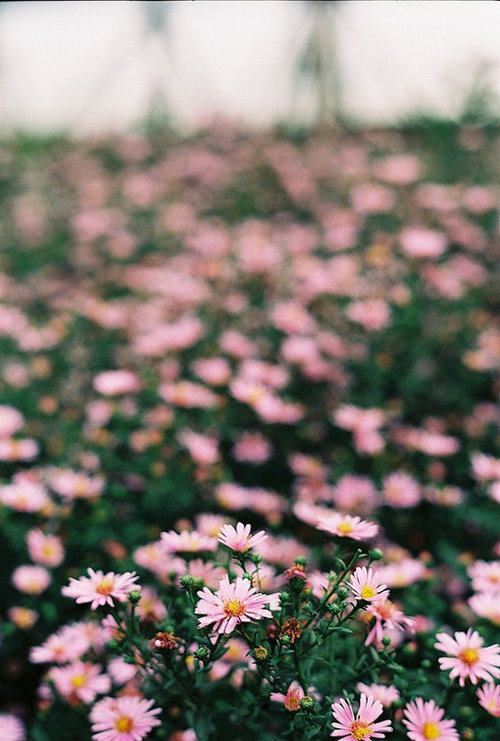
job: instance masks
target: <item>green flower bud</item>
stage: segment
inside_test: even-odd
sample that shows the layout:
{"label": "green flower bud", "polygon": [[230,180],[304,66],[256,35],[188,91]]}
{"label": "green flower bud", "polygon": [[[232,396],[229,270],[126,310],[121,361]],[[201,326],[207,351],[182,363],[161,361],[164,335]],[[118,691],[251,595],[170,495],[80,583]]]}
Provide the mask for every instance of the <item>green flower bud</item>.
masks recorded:
{"label": "green flower bud", "polygon": [[305,710],[310,712],[310,711],[314,710],[315,705],[315,701],[314,700],[311,696],[307,695],[301,699],[300,704],[301,709]]}
{"label": "green flower bud", "polygon": [[185,575],[181,577],[180,582],[181,586],[186,589],[190,589],[194,588],[195,584],[195,580],[192,576],[188,575]]}
{"label": "green flower bud", "polygon": [[133,590],[128,594],[128,598],[129,602],[133,605],[135,605],[140,601],[141,597],[141,592],[138,590]]}
{"label": "green flower bud", "polygon": [[371,561],[375,561],[379,560],[383,558],[383,553],[380,549],[376,548],[369,552],[369,557]]}
{"label": "green flower bud", "polygon": [[209,655],[209,650],[204,646],[199,646],[194,652],[194,656],[198,659],[202,661],[205,661]]}
{"label": "green flower bud", "polygon": [[344,587],[339,587],[337,591],[337,596],[342,600],[348,597],[349,593],[349,590]]}

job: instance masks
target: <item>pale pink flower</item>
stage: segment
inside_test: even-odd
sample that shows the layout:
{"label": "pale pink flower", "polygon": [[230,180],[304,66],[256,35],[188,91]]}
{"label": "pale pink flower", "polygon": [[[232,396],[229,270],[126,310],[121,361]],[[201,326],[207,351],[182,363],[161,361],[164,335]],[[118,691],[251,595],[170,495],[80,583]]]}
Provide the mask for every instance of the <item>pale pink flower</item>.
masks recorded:
{"label": "pale pink flower", "polygon": [[95,571],[89,567],[87,571],[88,577],[83,576],[78,579],[70,578],[70,584],[62,588],[62,594],[76,599],[77,604],[90,603],[90,609],[94,610],[101,606],[107,605],[114,606],[114,600],[125,603],[130,592],[140,590],[140,586],[135,583],[139,577],[133,572],[127,572],[120,574],[109,572],[105,574],[101,570]]}
{"label": "pale pink flower", "polygon": [[467,572],[472,580],[472,586],[474,590],[488,592],[500,592],[500,560],[488,562],[481,560],[477,560],[468,567]]}
{"label": "pale pink flower", "polygon": [[400,243],[403,250],[409,257],[420,258],[436,258],[440,256],[445,252],[447,245],[447,237],[442,233],[434,230],[412,227],[407,227],[400,233]]}
{"label": "pale pink flower", "polygon": [[81,662],[79,661],[64,667],[58,667],[52,668],[49,674],[50,679],[54,682],[56,690],[63,697],[68,698],[75,698],[85,704],[93,703],[97,694],[103,694],[109,692],[111,688],[111,679],[105,674],[101,674],[101,667],[89,662]]}
{"label": "pale pink flower", "polygon": [[141,381],[135,372],[124,370],[112,370],[99,373],[94,379],[93,384],[96,391],[101,394],[107,396],[112,396],[139,392],[142,387]]}
{"label": "pale pink flower", "polygon": [[360,517],[331,511],[333,512],[320,518],[316,527],[329,533],[341,537],[346,537],[355,540],[367,540],[376,536],[378,532],[378,525],[372,522],[363,520]]}
{"label": "pale pink flower", "polygon": [[40,566],[32,565],[25,565],[17,567],[12,573],[11,578],[12,584],[20,591],[26,594],[34,595],[38,595],[45,591],[51,582],[51,575],[46,569]]}
{"label": "pale pink flower", "polygon": [[191,559],[187,562],[183,561],[183,569],[179,573],[178,583],[180,587],[180,578],[184,575],[189,575],[195,578],[200,578],[204,580],[205,585],[212,589],[216,589],[227,572],[223,567],[214,565],[210,562],[206,563],[201,559]]}
{"label": "pale pink flower", "polygon": [[455,720],[443,720],[444,710],[436,705],[432,699],[425,703],[421,697],[417,697],[414,701],[407,703],[404,709],[404,718],[402,722],[408,728],[407,735],[413,741],[427,741],[430,739],[435,739],[441,741],[459,741],[458,733],[455,728]]}
{"label": "pale pink flower", "polygon": [[365,299],[367,300],[352,302],[346,309],[346,315],[350,320],[362,325],[366,330],[379,330],[390,324],[391,318],[391,313],[389,305],[382,299]]}
{"label": "pale pink flower", "polygon": [[407,586],[421,579],[425,578],[428,574],[427,568],[423,562],[417,559],[407,558],[402,558],[401,560],[382,566],[378,567],[377,572],[382,579],[386,582],[389,587],[396,587],[398,588]]}
{"label": "pale pink flower", "polygon": [[367,215],[379,213],[387,213],[393,208],[395,199],[394,193],[392,189],[373,183],[367,182],[354,187],[351,191],[351,200],[353,208],[357,213]]}
{"label": "pale pink flower", "polygon": [[278,593],[266,595],[258,592],[246,579],[238,578],[232,584],[226,575],[215,594],[206,587],[197,593],[200,599],[195,609],[195,613],[202,616],[198,622],[199,629],[212,625],[215,632],[228,634],[232,633],[240,623],[272,617],[272,611],[278,610],[280,597]]}
{"label": "pale pink flower", "polygon": [[272,446],[268,439],[258,432],[244,432],[241,436],[235,443],[232,450],[232,455],[236,461],[250,463],[258,465],[266,462],[272,454]]}
{"label": "pale pink flower", "polygon": [[402,185],[407,185],[413,183],[419,179],[421,169],[421,165],[419,159],[413,155],[407,154],[395,154],[383,158],[376,161],[373,165],[373,173],[378,179],[391,184]]}
{"label": "pale pink flower", "polygon": [[26,538],[30,557],[34,562],[51,567],[56,567],[60,565],[64,558],[64,550],[60,538],[54,535],[45,535],[39,528],[34,528],[28,532]]}
{"label": "pale pink flower", "polygon": [[333,415],[333,420],[336,425],[340,427],[351,431],[362,430],[376,430],[384,424],[386,417],[385,412],[378,408],[367,408],[365,409],[348,404],[339,406]]}
{"label": "pale pink flower", "polygon": [[477,214],[482,214],[488,212],[496,207],[497,200],[493,191],[483,186],[472,186],[467,188],[463,194],[463,203],[466,209],[472,213]]}
{"label": "pale pink flower", "polygon": [[92,499],[101,495],[104,487],[105,481],[102,476],[90,476],[82,472],[77,472],[70,469],[65,469],[51,468],[47,473],[47,480],[51,488],[59,495],[69,500],[78,499]]}
{"label": "pale pink flower", "polygon": [[217,358],[198,359],[191,364],[192,370],[201,380],[210,385],[219,386],[224,385],[229,381],[231,374],[231,368],[227,360],[221,357]]}
{"label": "pale pink flower", "polygon": [[267,387],[278,390],[282,389],[289,383],[289,371],[282,365],[273,364],[252,358],[244,359],[239,368],[239,375],[246,380],[261,384]]}
{"label": "pale pink flower", "polygon": [[219,461],[220,457],[218,449],[218,441],[217,437],[197,433],[184,427],[177,435],[178,440],[188,451],[194,462],[200,465],[212,465]]}
{"label": "pale pink flower", "polygon": [[4,741],[25,741],[26,738],[24,725],[15,715],[8,713],[0,713],[0,738]]}
{"label": "pale pink flower", "polygon": [[333,500],[336,507],[343,511],[353,512],[357,514],[364,515],[369,514],[376,506],[378,502],[378,494],[373,484],[369,478],[362,476],[356,476],[347,474],[339,479],[333,491]]}
{"label": "pale pink flower", "polygon": [[155,716],[161,713],[161,709],[153,707],[155,701],[143,699],[132,695],[123,695],[117,698],[107,697],[97,703],[93,708],[90,714],[90,720],[92,724],[92,741],[142,741],[153,728],[161,725],[161,721]]}
{"label": "pale pink flower", "polygon": [[0,438],[2,439],[9,438],[21,429],[24,424],[24,417],[18,410],[13,407],[4,405],[0,405]]}
{"label": "pale pink flower", "polygon": [[73,624],[61,627],[59,630],[48,637],[43,644],[31,648],[29,656],[31,662],[36,663],[58,663],[62,664],[73,661],[78,659],[90,649],[90,643],[87,636]]}
{"label": "pale pink flower", "polygon": [[296,558],[308,558],[309,554],[305,545],[292,537],[273,537],[271,536],[257,544],[255,550],[266,561],[277,565],[288,566],[295,561]]}
{"label": "pale pink flower", "polygon": [[394,685],[389,685],[389,686],[372,683],[370,686],[360,682],[355,686],[359,692],[371,697],[375,700],[379,702],[385,707],[390,707],[392,703],[399,699],[400,695],[398,691]]}
{"label": "pale pink flower", "polygon": [[302,688],[298,682],[294,681],[290,685],[287,690],[286,694],[280,693],[270,693],[270,700],[283,703],[286,709],[291,712],[299,711],[301,700],[306,696]]}
{"label": "pale pink flower", "polygon": [[490,714],[495,717],[500,717],[500,685],[495,685],[492,683],[486,683],[477,690],[477,696],[479,700],[479,704]]}
{"label": "pale pink flower", "polygon": [[251,525],[238,522],[236,528],[229,524],[224,524],[218,535],[218,541],[236,553],[245,553],[252,548],[258,543],[267,538],[268,536],[263,530],[251,535]]}
{"label": "pale pink flower", "polygon": [[44,486],[40,483],[34,480],[30,480],[27,476],[16,476],[11,484],[0,486],[0,502],[5,505],[19,512],[37,512],[43,509],[49,505],[51,501]]}
{"label": "pale pink flower", "polygon": [[388,599],[382,599],[367,606],[365,613],[374,619],[374,623],[365,640],[365,645],[370,645],[374,642],[377,647],[382,647],[382,640],[386,634],[385,631],[389,631],[393,634],[402,633],[403,631],[414,632],[415,620],[406,616],[393,602]]}
{"label": "pale pink flower", "polygon": [[389,720],[375,722],[384,710],[382,704],[361,692],[359,710],[355,716],[351,703],[342,698],[331,706],[334,720],[332,724],[333,730],[329,735],[352,741],[370,741],[374,739],[385,738],[385,734],[392,731],[392,726]]}
{"label": "pale pink flower", "polygon": [[464,686],[467,679],[473,684],[477,684],[480,679],[490,681],[492,677],[496,678],[500,677],[500,651],[497,643],[483,648],[483,640],[479,634],[471,628],[466,632],[456,632],[453,638],[446,633],[439,633],[435,636],[439,641],[435,644],[435,648],[449,655],[439,659],[440,668],[445,671],[450,669],[450,679],[458,677],[460,686]]}
{"label": "pale pink flower", "polygon": [[357,567],[349,579],[348,586],[354,595],[359,600],[363,600],[372,603],[376,603],[386,599],[389,594],[386,584],[382,583],[373,569],[364,566]]}
{"label": "pale pink flower", "polygon": [[196,527],[199,532],[216,538],[222,526],[227,522],[227,518],[223,515],[211,513],[200,513],[195,518]]}
{"label": "pale pink flower", "polygon": [[416,506],[420,502],[421,496],[420,487],[413,477],[403,472],[398,471],[390,474],[383,479],[383,489],[382,491],[384,503],[392,507],[403,508]]}
{"label": "pale pink flower", "polygon": [[500,591],[493,591],[477,593],[468,599],[468,604],[475,614],[491,621],[495,625],[500,626]]}
{"label": "pale pink flower", "polygon": [[218,407],[221,398],[203,385],[184,380],[174,383],[167,383],[160,386],[159,392],[160,396],[163,400],[176,406],[187,408],[204,408],[208,409]]}
{"label": "pale pink flower", "polygon": [[215,551],[217,548],[217,540],[213,537],[206,535],[195,530],[188,531],[184,530],[178,533],[170,529],[170,531],[161,533],[161,543],[164,550],[170,553],[177,552],[184,552],[191,553],[203,551]]}
{"label": "pale pink flower", "polygon": [[247,337],[236,330],[227,330],[222,333],[219,339],[219,345],[222,350],[229,355],[241,359],[254,356],[257,351],[257,345]]}
{"label": "pale pink flower", "polygon": [[146,585],[141,591],[141,596],[136,608],[136,613],[141,620],[147,620],[153,622],[159,622],[167,616],[167,612],[164,604],[156,590]]}
{"label": "pale pink flower", "polygon": [[316,328],[316,324],[312,316],[298,303],[293,301],[279,303],[274,306],[271,313],[271,321],[274,326],[284,332],[290,334],[306,334],[314,332]]}
{"label": "pale pink flower", "polygon": [[113,658],[108,662],[107,671],[112,680],[114,685],[122,685],[136,678],[137,676],[137,667],[133,664],[125,662],[124,657],[118,656]]}
{"label": "pale pink flower", "polygon": [[0,461],[12,462],[30,460],[36,457],[39,452],[39,445],[34,439],[28,438],[21,439],[0,439]]}
{"label": "pale pink flower", "polygon": [[478,481],[486,481],[500,479],[500,459],[495,458],[492,456],[478,452],[471,455],[471,459],[473,475]]}

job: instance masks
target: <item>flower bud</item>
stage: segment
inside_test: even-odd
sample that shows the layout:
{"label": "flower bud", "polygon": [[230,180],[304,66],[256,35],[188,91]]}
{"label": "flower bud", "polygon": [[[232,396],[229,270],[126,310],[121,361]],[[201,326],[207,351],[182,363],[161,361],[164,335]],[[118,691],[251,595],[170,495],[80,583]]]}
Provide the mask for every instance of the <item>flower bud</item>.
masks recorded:
{"label": "flower bud", "polygon": [[311,696],[307,695],[301,699],[300,704],[301,709],[305,710],[310,712],[310,711],[314,710],[315,705],[315,701],[314,700]]}
{"label": "flower bud", "polygon": [[129,602],[133,605],[136,605],[140,600],[141,596],[141,592],[138,590],[133,590],[128,594],[128,598]]}
{"label": "flower bud", "polygon": [[371,561],[375,561],[379,560],[383,558],[383,554],[381,550],[377,548],[375,548],[369,552],[369,557]]}
{"label": "flower bud", "polygon": [[388,636],[384,636],[381,641],[383,646],[386,647],[388,647],[391,643],[391,638]]}
{"label": "flower bud", "polygon": [[188,575],[185,575],[181,577],[180,582],[181,586],[186,589],[190,589],[194,588],[195,584],[195,580],[192,576]]}
{"label": "flower bud", "polygon": [[264,646],[260,645],[254,649],[254,656],[256,660],[261,661],[265,661],[268,657],[268,651]]}
{"label": "flower bud", "polygon": [[194,652],[194,656],[201,661],[205,661],[208,657],[209,653],[208,649],[204,646],[199,646]]}
{"label": "flower bud", "polygon": [[342,600],[346,598],[349,594],[349,590],[344,587],[339,587],[337,591],[337,596]]}

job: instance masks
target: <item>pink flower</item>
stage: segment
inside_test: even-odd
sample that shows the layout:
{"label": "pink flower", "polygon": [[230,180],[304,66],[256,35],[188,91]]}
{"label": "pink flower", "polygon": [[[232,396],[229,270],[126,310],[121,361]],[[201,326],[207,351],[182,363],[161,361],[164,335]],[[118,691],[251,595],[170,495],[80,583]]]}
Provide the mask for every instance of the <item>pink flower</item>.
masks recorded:
{"label": "pink flower", "polygon": [[386,584],[381,583],[373,569],[364,566],[356,568],[348,583],[349,588],[358,600],[363,600],[371,603],[386,599],[390,593],[386,588]]}
{"label": "pink flower", "polygon": [[492,592],[500,591],[500,560],[488,562],[482,560],[478,560],[469,566],[467,573],[471,577],[473,589],[477,591]]}
{"label": "pink flower", "polygon": [[134,584],[139,577],[133,572],[127,572],[120,574],[109,572],[105,574],[100,570],[96,571],[89,567],[87,571],[90,577],[82,577],[78,579],[70,578],[70,584],[62,588],[62,595],[75,598],[78,604],[91,602],[90,608],[93,610],[100,606],[107,605],[114,606],[113,598],[119,602],[125,602],[130,592],[136,590],[140,590],[141,586]]}
{"label": "pink flower", "polygon": [[232,450],[233,457],[239,462],[244,462],[256,464],[260,464],[266,462],[272,454],[272,445],[264,436],[257,432],[253,433],[249,432],[244,432],[236,442]]}
{"label": "pink flower", "polygon": [[294,681],[290,685],[285,695],[281,693],[271,693],[270,700],[273,701],[282,702],[287,710],[294,712],[300,710],[300,702],[306,696],[302,688],[298,682]]}
{"label": "pink flower", "polygon": [[367,685],[360,682],[357,685],[357,690],[361,693],[363,693],[368,696],[381,703],[385,707],[389,707],[394,702],[399,699],[400,695],[397,689],[392,685],[388,686],[384,685],[376,684]]}
{"label": "pink flower", "polygon": [[23,723],[14,715],[7,713],[0,713],[0,738],[4,741],[25,741],[26,737]]}
{"label": "pink flower", "polygon": [[239,553],[245,553],[255,545],[268,537],[264,531],[260,531],[251,536],[251,525],[238,522],[235,529],[231,524],[225,524],[221,529],[218,536],[218,541],[233,551]]}
{"label": "pink flower", "polygon": [[339,737],[348,741],[368,741],[372,739],[385,738],[385,732],[392,732],[392,726],[389,720],[374,722],[383,712],[383,707],[381,703],[361,692],[359,710],[355,717],[351,702],[342,699],[332,705],[332,711],[334,720],[332,724],[333,730],[330,736]]}
{"label": "pink flower", "polygon": [[401,232],[400,238],[400,242],[404,252],[410,257],[419,258],[436,258],[443,254],[447,246],[447,238],[443,233],[436,231],[422,228],[408,227]]}
{"label": "pink flower", "polygon": [[65,469],[53,468],[48,471],[48,482],[50,486],[57,494],[70,500],[77,499],[91,499],[100,496],[104,487],[104,478],[100,476],[96,476],[92,477],[82,472],[77,472],[70,469]]}
{"label": "pink flower", "polygon": [[438,633],[435,637],[439,640],[434,646],[439,650],[445,652],[449,656],[439,659],[440,669],[445,670],[450,669],[450,679],[458,677],[460,686],[464,686],[466,678],[473,684],[477,684],[479,679],[490,681],[492,677],[500,678],[500,652],[497,644],[482,648],[483,640],[477,632],[470,628],[467,632],[456,632],[453,638],[445,633]]}
{"label": "pink flower", "polygon": [[44,486],[35,480],[30,480],[27,475],[23,476],[18,474],[14,478],[13,483],[4,486],[0,486],[0,502],[5,505],[19,512],[38,512],[52,503]]}
{"label": "pink flower", "polygon": [[94,379],[93,383],[95,390],[104,395],[109,396],[119,395],[138,392],[141,388],[141,383],[139,377],[133,372],[125,370],[111,370],[99,373]]}
{"label": "pink flower", "polygon": [[18,410],[13,407],[2,405],[0,405],[0,439],[9,438],[21,429],[24,423],[24,417]]}
{"label": "pink flower", "polygon": [[377,570],[379,577],[383,579],[389,587],[402,587],[407,586],[417,581],[426,577],[428,572],[424,563],[418,559],[404,558],[403,559],[380,567]]}
{"label": "pink flower", "polygon": [[35,458],[39,452],[39,447],[37,442],[30,438],[24,438],[22,439],[0,439],[0,460],[3,461],[12,462],[28,460]]}
{"label": "pink flower", "polygon": [[68,698],[75,698],[85,704],[93,703],[97,694],[103,694],[109,692],[111,688],[111,681],[108,675],[100,673],[101,667],[88,662],[79,662],[62,667],[56,667],[51,669],[49,676],[54,683],[57,691],[62,697]]}
{"label": "pink flower", "polygon": [[416,506],[419,502],[421,498],[420,488],[417,482],[409,475],[400,471],[396,471],[383,478],[383,499],[385,504],[394,507],[403,508]]}
{"label": "pink flower", "polygon": [[194,462],[203,465],[212,465],[220,460],[218,448],[218,439],[212,436],[200,434],[186,428],[180,430],[177,436],[178,441],[187,449]]}
{"label": "pink flower", "polygon": [[11,581],[14,586],[20,591],[26,594],[35,595],[41,594],[49,585],[51,581],[50,573],[44,567],[33,565],[24,565],[18,567],[12,572]]}
{"label": "pink flower", "polygon": [[191,364],[192,370],[201,380],[210,385],[219,386],[224,385],[229,381],[231,374],[231,367],[226,359],[220,357],[218,358],[198,359]]}
{"label": "pink flower", "polygon": [[352,302],[346,309],[346,315],[350,320],[362,325],[366,330],[379,330],[387,326],[391,320],[391,313],[389,305],[382,299],[365,299],[367,300]]}
{"label": "pink flower", "polygon": [[217,540],[210,536],[202,534],[195,530],[189,531],[185,530],[178,533],[173,530],[161,533],[161,543],[165,551],[170,553],[175,552],[187,552],[192,553],[202,551],[215,551],[217,548]]}
{"label": "pink flower", "polygon": [[246,579],[238,578],[232,584],[226,575],[220,583],[218,591],[214,594],[206,587],[198,593],[200,600],[196,606],[195,613],[202,615],[198,622],[199,629],[212,624],[214,632],[229,634],[242,622],[248,622],[266,617],[272,618],[271,610],[279,609],[279,594],[275,593],[267,595],[260,593]]}
{"label": "pink flower", "polygon": [[64,550],[60,538],[54,535],[45,535],[39,528],[34,528],[28,532],[26,537],[29,553],[32,560],[37,563],[52,567],[56,567],[61,564],[64,558]]}
{"label": "pink flower", "polygon": [[159,392],[162,399],[168,403],[181,407],[188,408],[216,408],[219,404],[220,398],[209,389],[201,384],[194,383],[186,380],[182,380],[175,383],[166,383],[161,385]]}
{"label": "pink flower", "polygon": [[476,594],[469,598],[468,603],[473,612],[480,616],[490,620],[496,625],[500,627],[500,591],[492,591],[490,592],[481,592]]}
{"label": "pink flower", "polygon": [[495,717],[500,717],[500,685],[495,685],[492,683],[487,683],[477,690],[477,696],[479,700],[479,704],[489,713]]}
{"label": "pink flower", "polygon": [[153,717],[161,713],[161,709],[152,707],[155,701],[142,699],[136,696],[124,695],[117,698],[106,697],[95,705],[90,714],[94,741],[140,741],[145,738],[152,728],[161,725],[160,719]]}
{"label": "pink flower", "polygon": [[405,717],[402,722],[407,727],[408,731],[407,736],[414,741],[427,741],[430,739],[435,739],[441,741],[458,741],[459,737],[455,727],[455,720],[443,720],[444,710],[436,705],[432,699],[425,703],[421,697],[417,697],[414,701],[410,702],[405,706],[404,713]]}
{"label": "pink flower", "polygon": [[347,537],[357,541],[370,539],[376,536],[378,532],[378,528],[377,524],[363,520],[357,516],[353,516],[332,511],[329,515],[321,517],[317,525],[318,529],[323,530],[339,537]]}
{"label": "pink flower", "polygon": [[90,644],[88,637],[83,634],[80,629],[73,625],[67,625],[62,627],[55,633],[49,636],[42,645],[32,647],[29,656],[31,662],[36,663],[64,663],[74,661],[78,659],[89,650]]}
{"label": "pink flower", "polygon": [[365,645],[369,645],[373,643],[377,646],[381,646],[382,639],[386,635],[383,630],[388,630],[392,632],[407,630],[413,631],[415,623],[414,619],[406,616],[393,602],[388,599],[382,599],[367,606],[366,610],[366,614],[371,616],[375,621],[365,641]]}

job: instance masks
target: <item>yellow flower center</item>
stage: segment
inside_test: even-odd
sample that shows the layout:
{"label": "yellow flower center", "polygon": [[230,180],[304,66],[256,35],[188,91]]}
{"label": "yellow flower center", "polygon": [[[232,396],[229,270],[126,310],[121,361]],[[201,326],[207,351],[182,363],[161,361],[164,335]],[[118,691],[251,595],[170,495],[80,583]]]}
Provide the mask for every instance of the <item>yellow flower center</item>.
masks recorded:
{"label": "yellow flower center", "polygon": [[133,731],[134,723],[131,717],[126,716],[122,716],[116,720],[114,725],[116,730],[123,733]]}
{"label": "yellow flower center", "polygon": [[350,731],[352,736],[358,741],[360,741],[368,737],[371,732],[371,726],[359,720],[355,720],[351,725]]}
{"label": "yellow flower center", "polygon": [[105,578],[100,582],[96,588],[96,593],[103,595],[109,595],[113,591],[114,585],[113,580],[108,578],[108,579]]}
{"label": "yellow flower center", "polygon": [[479,654],[477,650],[471,648],[467,648],[459,654],[459,658],[466,664],[470,666],[476,663],[479,658]]}
{"label": "yellow flower center", "polygon": [[240,617],[245,611],[245,607],[243,603],[239,600],[235,599],[230,599],[224,603],[224,612],[227,617]]}
{"label": "yellow flower center", "polygon": [[300,706],[300,701],[298,697],[293,695],[287,698],[285,702],[285,707],[290,711],[294,712],[299,710]]}
{"label": "yellow flower center", "polygon": [[71,682],[71,683],[75,689],[77,689],[83,687],[87,684],[87,678],[82,674],[77,674],[72,677]]}
{"label": "yellow flower center", "polygon": [[337,529],[340,533],[345,534],[352,533],[353,529],[352,525],[348,522],[346,521],[342,521],[337,527]]}
{"label": "yellow flower center", "polygon": [[365,585],[361,590],[361,595],[362,599],[368,600],[376,596],[376,590],[372,589],[374,588],[368,585]]}
{"label": "yellow flower center", "polygon": [[425,739],[436,739],[441,737],[441,733],[438,727],[435,723],[427,722],[423,724],[422,733]]}

